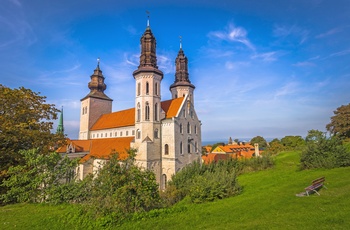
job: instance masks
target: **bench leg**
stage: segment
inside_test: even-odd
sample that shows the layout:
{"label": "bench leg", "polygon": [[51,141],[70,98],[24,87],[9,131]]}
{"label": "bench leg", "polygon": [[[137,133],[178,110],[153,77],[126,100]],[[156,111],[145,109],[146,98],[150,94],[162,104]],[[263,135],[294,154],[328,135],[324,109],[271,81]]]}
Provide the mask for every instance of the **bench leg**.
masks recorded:
{"label": "bench leg", "polygon": [[316,190],[312,190],[319,195],[320,197],[320,195]]}

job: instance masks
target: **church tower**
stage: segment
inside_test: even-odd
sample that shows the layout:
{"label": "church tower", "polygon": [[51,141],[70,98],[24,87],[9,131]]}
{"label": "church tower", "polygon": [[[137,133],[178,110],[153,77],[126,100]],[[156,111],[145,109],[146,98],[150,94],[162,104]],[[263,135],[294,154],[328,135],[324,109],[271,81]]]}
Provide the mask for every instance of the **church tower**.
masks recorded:
{"label": "church tower", "polygon": [[113,100],[108,97],[104,92],[107,86],[104,82],[105,78],[103,75],[99,65],[99,58],[98,63],[96,68],[91,76],[91,80],[88,84],[88,88],[90,89],[90,93],[84,97],[81,101],[80,129],[79,136],[79,140],[85,140],[90,139],[89,135],[89,131],[92,126],[102,114],[111,113],[112,109],[112,102]]}
{"label": "church tower", "polygon": [[135,113],[135,141],[133,147],[137,149],[136,158],[138,165],[144,168],[150,169],[155,172],[157,181],[159,181],[161,170],[161,141],[160,137],[161,123],[160,119],[161,111],[161,82],[163,78],[163,72],[158,69],[156,53],[156,40],[151,30],[148,19],[146,29],[140,40],[141,46],[140,64],[139,64],[138,69],[133,72],[133,76],[136,84]]}
{"label": "church tower", "polygon": [[188,60],[183,51],[181,40],[180,42],[180,49],[178,53],[177,57],[175,61],[176,68],[175,79],[174,83],[170,86],[170,90],[172,95],[173,100],[174,99],[179,97],[183,97],[187,95],[191,103],[194,104],[194,98],[193,94],[195,87],[191,82],[189,79],[188,66]]}

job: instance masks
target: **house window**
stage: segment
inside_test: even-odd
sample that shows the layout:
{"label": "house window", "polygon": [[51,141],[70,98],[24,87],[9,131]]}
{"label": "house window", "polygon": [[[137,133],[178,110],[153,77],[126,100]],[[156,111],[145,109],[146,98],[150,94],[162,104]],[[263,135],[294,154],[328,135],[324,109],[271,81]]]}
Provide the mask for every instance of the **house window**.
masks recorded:
{"label": "house window", "polygon": [[99,136],[99,134],[97,134],[97,139]]}
{"label": "house window", "polygon": [[123,134],[121,130],[120,135],[121,137]]}
{"label": "house window", "polygon": [[135,133],[135,130],[132,130],[132,134],[134,137]]}
{"label": "house window", "polygon": [[164,154],[167,155],[169,154],[169,148],[168,144],[165,144],[164,149]]}
{"label": "house window", "polygon": [[180,144],[180,154],[183,154],[183,145],[181,141]]}
{"label": "house window", "polygon": [[95,134],[91,135],[94,137],[92,138],[95,138]]}
{"label": "house window", "polygon": [[156,102],[154,109],[154,120],[157,121],[158,121],[158,105]]}
{"label": "house window", "polygon": [[137,94],[139,97],[141,90],[141,83],[138,83],[137,88]]}
{"label": "house window", "polygon": [[128,131],[126,131],[126,136],[128,136]]}
{"label": "house window", "polygon": [[159,138],[158,136],[158,132],[159,134],[157,127],[154,132],[154,138]]}
{"label": "house window", "polygon": [[145,111],[145,120],[148,121],[149,121],[150,117],[150,109],[149,104],[150,103],[146,102]]}
{"label": "house window", "polygon": [[105,133],[105,137],[107,137],[107,133]]}
{"label": "house window", "polygon": [[117,137],[117,132],[115,132],[115,137]]}
{"label": "house window", "polygon": [[110,137],[112,137],[112,132],[110,132]]}
{"label": "house window", "polygon": [[146,82],[146,93],[148,96],[149,92],[149,84],[150,83]]}

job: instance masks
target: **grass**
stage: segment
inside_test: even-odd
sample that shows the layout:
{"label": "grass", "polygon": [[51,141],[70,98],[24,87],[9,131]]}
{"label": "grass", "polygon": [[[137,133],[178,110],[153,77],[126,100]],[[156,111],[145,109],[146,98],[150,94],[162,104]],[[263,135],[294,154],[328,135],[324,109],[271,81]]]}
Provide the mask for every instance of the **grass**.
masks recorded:
{"label": "grass", "polygon": [[[238,177],[240,185],[244,188],[242,194],[234,197],[203,204],[191,204],[185,200],[175,206],[172,211],[159,211],[155,217],[141,218],[125,223],[117,229],[235,229],[248,229],[347,229],[350,224],[350,178],[350,167],[327,170],[323,169],[307,170],[302,171],[298,170],[299,154],[295,152],[286,152],[276,156],[276,165],[273,169],[257,172],[247,173]],[[81,229],[86,227],[80,226],[67,216],[70,213],[75,212],[75,208],[70,205],[53,206],[20,204],[22,205],[10,205],[0,208],[0,229],[63,229]],[[321,197],[315,194],[308,197],[296,197],[295,194],[302,192],[312,181],[321,176],[325,176],[327,189],[320,189]]]}

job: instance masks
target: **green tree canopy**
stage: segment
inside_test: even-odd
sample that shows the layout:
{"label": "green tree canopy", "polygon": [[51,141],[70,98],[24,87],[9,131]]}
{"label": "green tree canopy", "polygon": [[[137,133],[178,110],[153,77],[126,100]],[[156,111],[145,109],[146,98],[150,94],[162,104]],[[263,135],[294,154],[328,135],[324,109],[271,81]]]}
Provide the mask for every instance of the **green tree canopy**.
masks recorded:
{"label": "green tree canopy", "polygon": [[296,149],[304,146],[305,144],[305,140],[300,136],[286,136],[281,139],[281,140],[282,145],[287,149]]}
{"label": "green tree canopy", "polygon": [[337,108],[334,112],[334,116],[331,117],[331,121],[330,123],[326,125],[327,130],[332,134],[341,137],[349,138],[350,136],[350,103],[347,105],[343,105]]}
{"label": "green tree canopy", "polygon": [[16,89],[11,89],[0,84],[0,168],[0,184],[7,175],[7,171],[10,166],[16,166],[23,163],[23,156],[18,152],[21,150],[37,149],[39,153],[48,153],[51,148],[57,144],[59,140],[63,141],[63,135],[52,134],[51,131],[53,124],[52,120],[57,118],[57,114],[58,110],[51,104],[47,104],[45,100],[47,98],[23,87]]}
{"label": "green tree canopy", "polygon": [[257,137],[253,137],[250,141],[250,142],[253,146],[256,142],[257,143],[259,144],[259,148],[263,148],[263,149],[267,147],[267,143],[265,139],[261,136],[255,136]]}

